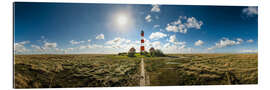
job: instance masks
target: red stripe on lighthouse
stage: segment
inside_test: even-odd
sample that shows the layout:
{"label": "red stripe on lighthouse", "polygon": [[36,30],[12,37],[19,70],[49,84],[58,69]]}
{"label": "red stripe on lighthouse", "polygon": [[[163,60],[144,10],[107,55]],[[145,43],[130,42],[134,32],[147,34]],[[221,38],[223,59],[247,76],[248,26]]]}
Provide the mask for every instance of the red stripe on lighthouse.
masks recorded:
{"label": "red stripe on lighthouse", "polygon": [[144,51],[144,46],[141,46],[141,51]]}

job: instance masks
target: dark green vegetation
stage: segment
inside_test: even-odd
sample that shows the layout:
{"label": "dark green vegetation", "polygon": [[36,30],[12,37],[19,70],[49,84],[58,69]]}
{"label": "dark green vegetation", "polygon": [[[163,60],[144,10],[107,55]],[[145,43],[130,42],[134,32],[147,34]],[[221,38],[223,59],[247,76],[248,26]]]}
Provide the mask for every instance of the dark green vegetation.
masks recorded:
{"label": "dark green vegetation", "polygon": [[145,64],[146,74],[150,77],[150,86],[157,86],[180,85],[219,85],[242,84],[258,84],[258,61],[257,54],[182,54],[184,55],[179,54],[177,55],[169,55],[169,57],[164,57],[156,58],[158,57],[149,58],[145,58]]}
{"label": "dark green vegetation", "polygon": [[53,87],[51,88],[62,87],[98,87],[119,86],[139,86],[140,73],[139,70],[139,62],[140,64],[139,58],[132,58],[121,57],[110,55],[15,55],[15,73],[14,71],[15,79],[15,88],[48,88]]}
{"label": "dark green vegetation", "polygon": [[125,54],[121,55],[88,55],[84,54],[78,55],[15,55],[14,73],[15,77],[15,88],[27,88],[72,87],[87,87],[132,86],[139,86],[140,74],[140,61],[143,56],[144,60],[146,77],[146,82],[150,82],[151,86],[185,85],[218,85],[241,84],[258,84],[258,59],[257,54],[176,54],[167,55],[164,57],[154,57],[142,55],[136,52],[135,57],[129,57]]}
{"label": "dark green vegetation", "polygon": [[141,53],[137,53],[134,51],[130,51],[127,53],[123,52],[125,53],[118,53],[119,56],[123,56],[134,57],[166,57],[166,56],[161,50],[157,49],[158,50],[155,50],[149,53],[146,51],[142,52],[142,56]]}

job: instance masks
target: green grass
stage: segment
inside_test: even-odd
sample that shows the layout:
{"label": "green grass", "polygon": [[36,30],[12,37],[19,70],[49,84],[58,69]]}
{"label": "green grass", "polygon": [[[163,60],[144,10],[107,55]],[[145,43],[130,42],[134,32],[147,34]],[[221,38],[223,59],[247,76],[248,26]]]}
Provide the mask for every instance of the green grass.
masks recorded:
{"label": "green grass", "polygon": [[145,64],[146,76],[149,77],[150,86],[192,85],[207,85],[252,84],[258,84],[258,58],[257,54],[171,54],[164,57],[148,57],[138,53],[133,57],[128,57],[125,55],[89,55],[85,54],[75,55],[15,55],[14,71],[15,77],[15,88],[37,88],[80,87],[110,87],[133,86],[139,86],[140,74],[140,60],[143,56]]}
{"label": "green grass", "polygon": [[170,57],[162,58],[146,58],[145,62],[146,66],[146,70],[150,78],[150,86],[156,86],[179,85],[218,85],[241,84],[258,84],[258,61],[257,54],[184,54],[180,55],[174,54],[176,55],[168,55],[174,57],[168,58]]}
{"label": "green grass", "polygon": [[140,77],[139,74],[139,59],[135,58],[120,57],[111,55],[15,55],[15,88],[46,88],[53,87],[51,88],[64,87],[92,87],[125,86],[138,86]]}

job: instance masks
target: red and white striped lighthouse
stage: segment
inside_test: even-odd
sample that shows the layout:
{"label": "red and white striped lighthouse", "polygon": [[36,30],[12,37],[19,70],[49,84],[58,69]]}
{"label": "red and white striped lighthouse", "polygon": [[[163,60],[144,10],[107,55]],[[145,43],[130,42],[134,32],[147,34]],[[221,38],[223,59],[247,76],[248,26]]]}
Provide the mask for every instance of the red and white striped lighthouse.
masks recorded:
{"label": "red and white striped lighthouse", "polygon": [[141,30],[141,41],[140,54],[142,55],[145,49],[144,44],[144,32],[145,31]]}

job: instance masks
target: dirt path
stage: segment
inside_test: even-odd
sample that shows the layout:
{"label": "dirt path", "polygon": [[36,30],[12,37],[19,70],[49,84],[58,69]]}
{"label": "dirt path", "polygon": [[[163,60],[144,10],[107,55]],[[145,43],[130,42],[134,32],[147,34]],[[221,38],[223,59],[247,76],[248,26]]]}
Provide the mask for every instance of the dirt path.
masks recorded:
{"label": "dirt path", "polygon": [[144,64],[144,60],[145,59],[141,58],[141,62],[140,65],[141,69],[141,73],[140,86],[145,86],[145,75]]}

